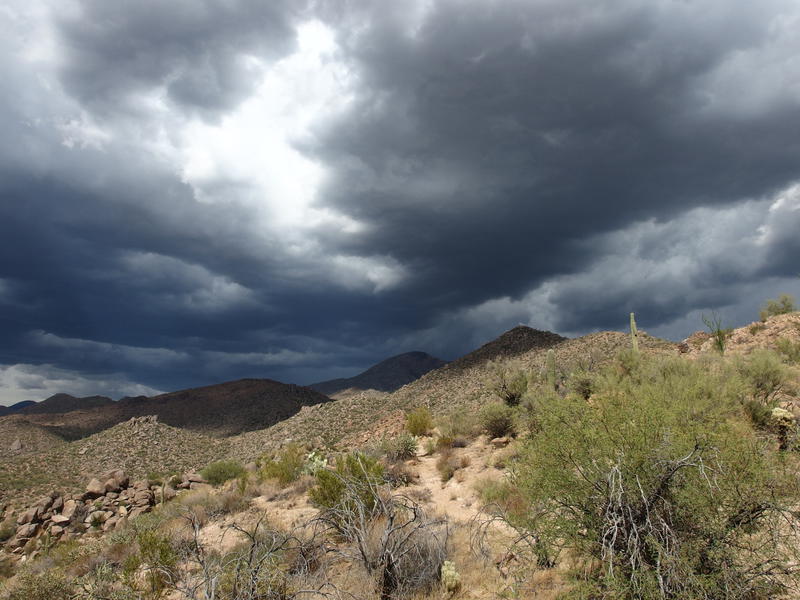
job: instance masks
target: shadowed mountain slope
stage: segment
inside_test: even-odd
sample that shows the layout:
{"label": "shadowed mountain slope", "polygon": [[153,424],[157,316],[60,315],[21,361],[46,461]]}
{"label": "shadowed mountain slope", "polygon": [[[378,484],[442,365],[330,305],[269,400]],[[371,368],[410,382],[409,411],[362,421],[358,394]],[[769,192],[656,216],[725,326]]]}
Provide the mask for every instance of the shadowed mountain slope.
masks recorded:
{"label": "shadowed mountain slope", "polygon": [[21,414],[45,414],[64,413],[76,410],[90,409],[114,405],[114,401],[110,398],[103,396],[90,396],[81,398],[63,393],[58,393],[40,402],[33,403],[19,410]]}
{"label": "shadowed mountain slope", "polygon": [[36,402],[29,400],[16,403],[10,406],[0,406],[0,416],[11,414],[18,412],[24,408],[36,404]]}
{"label": "shadowed mountain slope", "polygon": [[336,379],[312,384],[308,386],[321,393],[331,396],[345,390],[375,390],[387,392],[392,392],[413,381],[432,370],[442,367],[447,362],[419,351],[414,351],[391,357],[371,367],[365,371],[353,377]]}
{"label": "shadowed mountain slope", "polygon": [[[175,427],[197,431],[216,436],[227,436],[268,427],[298,412],[302,407],[331,401],[328,397],[306,387],[282,383],[267,379],[244,379],[230,382],[147,397],[126,398],[118,402],[95,400],[100,405],[83,407],[82,400],[58,394],[57,405],[70,407],[66,412],[25,409],[24,416],[28,422],[68,440],[75,440],[103,430],[134,417],[156,415],[160,422]],[[55,396],[46,401],[56,405]],[[75,404],[71,400],[81,400]]]}

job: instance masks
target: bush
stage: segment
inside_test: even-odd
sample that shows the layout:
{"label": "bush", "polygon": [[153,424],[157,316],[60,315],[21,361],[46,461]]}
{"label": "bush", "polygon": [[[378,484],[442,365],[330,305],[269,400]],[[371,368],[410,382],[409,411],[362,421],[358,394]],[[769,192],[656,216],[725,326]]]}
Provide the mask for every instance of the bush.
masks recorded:
{"label": "bush", "polygon": [[792,510],[800,499],[800,493],[790,460],[769,448],[754,433],[741,409],[740,385],[720,363],[695,364],[677,359],[646,362],[637,377],[620,380],[606,379],[591,405],[573,396],[541,407],[542,429],[528,440],[524,453],[513,469],[513,477],[530,509],[514,517],[514,524],[535,534],[539,562],[552,563],[564,548],[596,562],[599,568],[587,575],[586,597],[641,598],[765,598],[778,596],[782,585],[800,583],[796,568],[799,550],[794,540],[798,517]]}
{"label": "bush", "polygon": [[787,338],[781,338],[777,340],[777,350],[789,363],[800,363],[800,342],[794,342]]}
{"label": "bush", "polygon": [[782,389],[788,380],[787,368],[782,363],[778,355],[774,352],[767,350],[756,350],[748,356],[737,361],[737,369],[747,384],[754,399],[766,405],[771,404],[775,397]]}
{"label": "bush", "polygon": [[396,437],[391,439],[384,439],[380,445],[380,451],[390,462],[406,460],[416,457],[418,448],[418,441],[414,436],[408,433],[403,433]]}
{"label": "bush", "polygon": [[29,571],[19,574],[15,585],[6,597],[7,600],[53,600],[70,598],[74,590],[72,585],[66,577],[57,570],[48,570],[40,573],[36,573]]}
{"label": "bush", "polygon": [[406,428],[409,433],[414,436],[420,436],[427,435],[433,426],[433,422],[431,414],[427,407],[420,407],[406,413]]}
{"label": "bush", "polygon": [[451,414],[439,420],[437,426],[442,437],[444,438],[469,440],[475,438],[478,432],[478,428],[474,414],[468,411],[463,411]]}
{"label": "bush", "polygon": [[302,447],[296,444],[289,444],[281,453],[277,458],[266,460],[261,468],[260,474],[265,479],[276,479],[283,487],[297,480],[303,472],[306,464],[306,452]]}
{"label": "bush", "polygon": [[491,403],[482,408],[480,414],[480,420],[482,429],[491,438],[515,435],[514,416],[514,411],[510,406],[500,403]]}
{"label": "bush", "polygon": [[201,470],[200,473],[207,481],[213,485],[220,485],[226,481],[240,477],[245,473],[245,469],[238,461],[226,460],[222,460],[210,464]]}
{"label": "bush", "polygon": [[794,297],[788,294],[781,294],[778,299],[768,299],[763,306],[759,314],[761,320],[766,321],[769,317],[793,312],[797,310]]}
{"label": "bush", "polygon": [[346,493],[351,482],[365,489],[365,497],[360,500],[369,504],[369,489],[383,483],[383,466],[374,458],[362,453],[356,452],[338,457],[335,470],[325,469],[318,471],[315,477],[317,483],[309,492],[309,499],[315,505],[323,509],[332,509],[347,501]]}
{"label": "bush", "polygon": [[732,328],[723,328],[721,317],[715,313],[712,313],[712,316],[708,317],[704,315],[701,317],[703,322],[709,330],[714,348],[721,354],[724,354],[728,337],[732,334]]}
{"label": "bush", "polygon": [[505,365],[494,363],[490,367],[490,374],[488,384],[488,389],[508,406],[515,406],[519,404],[528,387],[528,375],[519,365]]}

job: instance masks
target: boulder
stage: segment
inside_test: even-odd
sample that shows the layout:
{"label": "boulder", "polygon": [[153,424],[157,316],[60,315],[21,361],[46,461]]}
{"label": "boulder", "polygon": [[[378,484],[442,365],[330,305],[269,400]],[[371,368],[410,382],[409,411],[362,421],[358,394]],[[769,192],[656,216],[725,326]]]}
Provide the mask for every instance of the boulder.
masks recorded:
{"label": "boulder", "polygon": [[61,516],[65,517],[69,520],[73,517],[76,511],[78,505],[76,501],[72,499],[68,499],[70,500],[65,501],[63,507],[61,511]]}
{"label": "boulder", "polygon": [[18,452],[22,449],[22,445],[21,440],[18,438],[16,438],[9,447],[10,452]]}
{"label": "boulder", "polygon": [[501,448],[506,446],[510,443],[510,439],[504,435],[503,437],[493,438],[490,442],[491,445],[496,448]]}
{"label": "boulder", "polygon": [[185,474],[184,479],[190,483],[209,483],[201,475],[195,472]]}
{"label": "boulder", "polygon": [[41,516],[43,512],[39,506],[33,506],[24,512],[20,514],[17,520],[17,525],[23,525],[27,524],[34,523],[41,521]]}
{"label": "boulder", "polygon": [[109,478],[104,482],[103,486],[104,490],[104,494],[119,492],[121,488],[118,482],[114,478]]}
{"label": "boulder", "polygon": [[89,498],[96,498],[104,495],[105,491],[105,486],[103,482],[96,478],[92,478],[86,488],[86,496]]}
{"label": "boulder", "polygon": [[115,469],[105,474],[103,478],[106,480],[113,479],[116,483],[119,489],[128,487],[129,483],[129,478],[122,469]]}
{"label": "boulder", "polygon": [[52,522],[57,525],[65,524],[70,522],[70,517],[68,517],[62,514],[55,514],[51,519]]}
{"label": "boulder", "polygon": [[134,504],[139,505],[150,505],[153,501],[153,493],[149,490],[140,490],[136,492],[133,498]]}
{"label": "boulder", "polygon": [[58,495],[53,501],[53,502],[50,508],[55,512],[60,512],[64,505],[64,500],[62,496]]}
{"label": "boulder", "polygon": [[15,537],[19,539],[24,539],[26,540],[31,538],[35,535],[39,528],[39,525],[34,523],[29,523],[18,527],[16,533]]}
{"label": "boulder", "polygon": [[52,536],[57,536],[55,537],[61,536],[64,532],[65,531],[64,527],[57,525],[53,525],[50,529],[49,531]]}

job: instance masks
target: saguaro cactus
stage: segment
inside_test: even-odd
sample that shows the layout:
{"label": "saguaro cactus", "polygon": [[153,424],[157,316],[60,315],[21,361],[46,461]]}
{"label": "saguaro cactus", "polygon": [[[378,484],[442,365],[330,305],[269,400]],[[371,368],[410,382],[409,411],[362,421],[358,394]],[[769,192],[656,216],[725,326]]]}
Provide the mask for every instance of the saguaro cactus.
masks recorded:
{"label": "saguaro cactus", "polygon": [[631,338],[632,348],[635,353],[638,353],[638,332],[635,320],[634,314],[632,311],[630,314],[630,332]]}

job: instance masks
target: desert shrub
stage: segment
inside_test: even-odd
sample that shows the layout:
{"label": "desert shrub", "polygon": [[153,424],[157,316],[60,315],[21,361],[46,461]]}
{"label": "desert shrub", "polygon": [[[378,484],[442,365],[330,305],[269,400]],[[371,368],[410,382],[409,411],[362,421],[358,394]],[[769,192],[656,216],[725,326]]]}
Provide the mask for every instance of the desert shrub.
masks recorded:
{"label": "desert shrub", "polygon": [[754,399],[766,405],[771,403],[786,384],[788,379],[787,367],[784,366],[776,353],[768,350],[756,350],[745,358],[740,358],[737,362],[737,369],[746,383]]}
{"label": "desert shrub", "polygon": [[638,375],[601,388],[590,405],[573,395],[541,409],[542,429],[528,440],[521,459],[514,465],[512,477],[530,508],[513,519],[514,524],[535,534],[540,562],[551,563],[565,549],[596,562],[598,568],[587,575],[585,597],[642,598],[764,598],[778,596],[784,585],[798,583],[796,534],[797,516],[790,510],[800,499],[793,464],[766,445],[749,426],[741,408],[739,384],[730,381],[730,372],[718,363],[697,364],[677,359],[646,362]]}
{"label": "desert shrub", "polygon": [[410,459],[416,456],[418,448],[418,439],[409,433],[402,433],[394,438],[381,440],[380,449],[381,453],[390,461],[401,461]]}
{"label": "desert shrub", "polygon": [[380,598],[386,600],[408,597],[431,591],[438,585],[441,568],[447,556],[449,530],[445,519],[430,519],[420,505],[407,496],[396,496],[367,480],[346,479],[342,501],[322,512],[318,521],[329,525],[339,537],[353,546],[342,554],[355,557],[371,578],[375,581]]}
{"label": "desert shrub", "polygon": [[711,316],[702,315],[702,320],[708,329],[711,336],[713,346],[720,354],[724,354],[728,337],[732,334],[732,329],[722,327],[722,321],[720,316],[713,312]]}
{"label": "desert shrub", "polygon": [[480,421],[482,430],[491,438],[515,435],[514,415],[514,411],[510,406],[497,402],[488,404],[481,409],[480,414]]}
{"label": "desert shrub", "polygon": [[210,464],[201,470],[200,473],[207,481],[213,485],[220,485],[231,479],[235,479],[243,475],[245,471],[244,467],[238,461],[230,460],[221,460]]}
{"label": "desert shrub", "polygon": [[50,569],[42,572],[24,571],[17,576],[15,585],[9,591],[6,600],[52,600],[71,597],[74,592],[72,584],[59,570]]}
{"label": "desert shrub", "polygon": [[778,299],[768,299],[764,304],[759,314],[761,320],[766,321],[769,317],[793,312],[797,310],[794,297],[788,294],[781,294]]}
{"label": "desert shrub", "polygon": [[787,338],[779,338],[776,344],[778,352],[790,363],[800,363],[800,341],[794,342]]}
{"label": "desert shrub", "polygon": [[475,438],[479,432],[478,424],[473,412],[469,411],[459,411],[442,418],[437,422],[437,426],[442,437],[471,439]]}
{"label": "desert shrub", "polygon": [[528,374],[519,365],[509,364],[492,363],[489,368],[489,378],[487,382],[488,389],[508,406],[515,406],[519,404],[528,387]]}
{"label": "desert shrub", "polygon": [[263,462],[260,473],[264,479],[276,479],[283,487],[298,479],[303,472],[306,464],[306,453],[304,448],[296,444],[290,444],[282,450],[279,455]]}
{"label": "desert shrub", "polygon": [[754,323],[748,327],[748,331],[750,335],[754,335],[761,331],[765,330],[766,329],[766,325],[762,323]]}
{"label": "desert shrub", "polygon": [[8,518],[0,523],[0,543],[4,542],[11,538],[15,534],[16,528],[15,522],[12,518]]}
{"label": "desert shrub", "polygon": [[437,472],[438,470],[442,482],[447,482],[452,478],[459,466],[458,460],[449,448],[442,451],[437,459],[436,464]]}
{"label": "desert shrub", "polygon": [[594,373],[584,370],[576,370],[567,378],[567,389],[571,392],[581,397],[585,400],[588,400],[594,391],[596,386]]}
{"label": "desert shrub", "polygon": [[405,426],[407,431],[414,436],[420,436],[427,435],[433,427],[433,420],[430,412],[428,408],[423,406],[409,411],[406,415],[406,422]]}
{"label": "desert shrub", "polygon": [[365,489],[365,495],[364,502],[369,502],[368,491],[371,487],[378,486],[383,483],[383,466],[374,458],[362,453],[356,452],[338,457],[335,469],[324,469],[317,472],[315,486],[309,490],[309,498],[312,503],[323,509],[331,509],[347,501],[347,488],[357,485]]}
{"label": "desert shrub", "polygon": [[396,462],[391,464],[385,469],[384,476],[385,481],[393,488],[406,486],[412,484],[417,477],[414,471],[404,463],[400,462]]}

